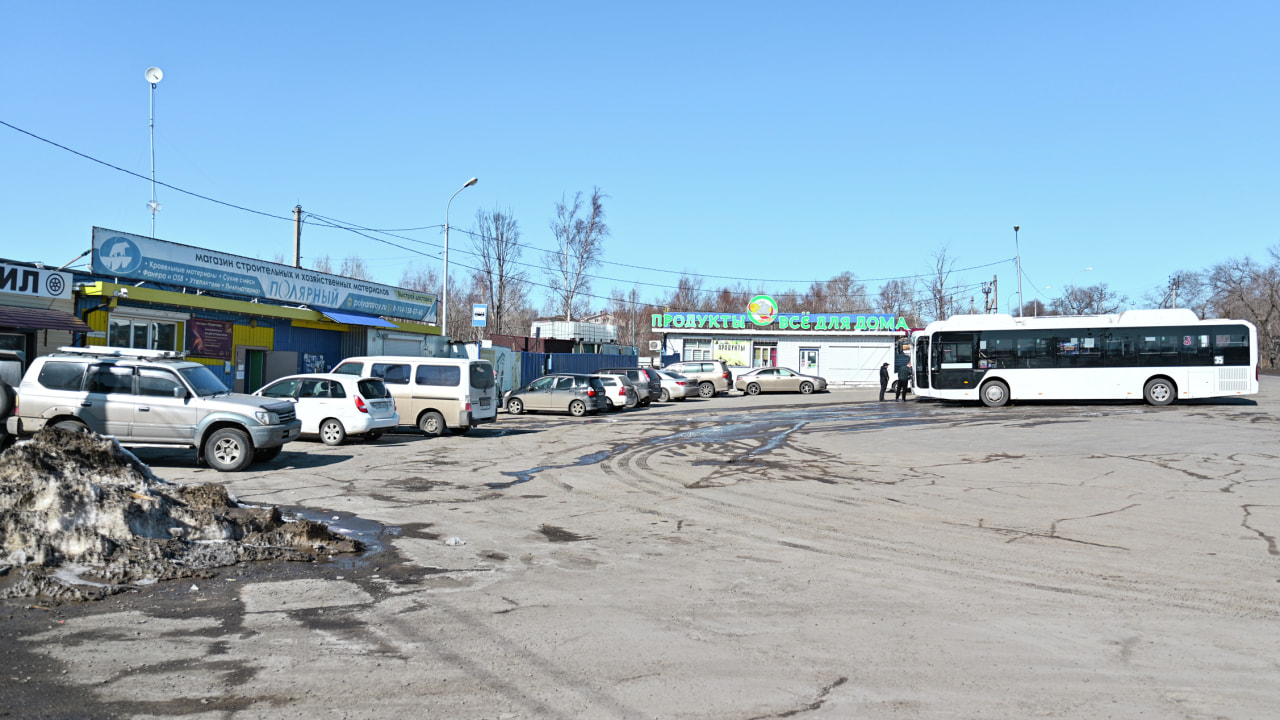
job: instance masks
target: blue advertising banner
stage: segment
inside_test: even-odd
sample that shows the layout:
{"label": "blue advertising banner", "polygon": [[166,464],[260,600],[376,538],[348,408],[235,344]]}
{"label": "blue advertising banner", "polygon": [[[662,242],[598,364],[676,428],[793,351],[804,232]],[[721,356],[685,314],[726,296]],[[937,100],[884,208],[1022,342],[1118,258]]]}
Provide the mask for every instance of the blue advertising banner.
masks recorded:
{"label": "blue advertising banner", "polygon": [[435,295],[298,268],[95,227],[93,231],[93,271],[99,274],[300,304],[315,308],[328,308],[401,318],[417,322],[433,323],[437,318],[437,299]]}

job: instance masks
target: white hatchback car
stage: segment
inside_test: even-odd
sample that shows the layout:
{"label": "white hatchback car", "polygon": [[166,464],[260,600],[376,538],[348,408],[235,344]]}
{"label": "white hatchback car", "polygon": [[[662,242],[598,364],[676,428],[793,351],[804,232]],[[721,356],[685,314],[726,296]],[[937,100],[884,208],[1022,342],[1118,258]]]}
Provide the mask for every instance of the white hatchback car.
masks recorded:
{"label": "white hatchback car", "polygon": [[297,418],[302,424],[301,432],[306,435],[318,435],[326,445],[341,445],[350,435],[358,435],[369,441],[375,440],[388,430],[393,429],[400,423],[394,400],[381,379],[369,377],[359,377],[347,374],[319,373],[289,376],[278,380],[256,391],[255,395],[290,401],[295,405]]}

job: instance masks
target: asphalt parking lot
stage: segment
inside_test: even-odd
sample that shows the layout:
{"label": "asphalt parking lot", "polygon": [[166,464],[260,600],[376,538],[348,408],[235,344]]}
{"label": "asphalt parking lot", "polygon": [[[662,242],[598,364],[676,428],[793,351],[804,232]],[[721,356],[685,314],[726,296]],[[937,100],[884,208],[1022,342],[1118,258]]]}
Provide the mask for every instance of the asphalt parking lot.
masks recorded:
{"label": "asphalt parking lot", "polygon": [[140,449],[137,454],[168,481],[224,483],[240,500],[301,511],[374,544],[372,553],[311,564],[255,564],[227,568],[193,582],[161,583],[94,603],[49,606],[13,601],[3,606],[0,712],[16,717],[355,718],[879,718],[883,717],[1274,718],[1280,697],[1274,678],[1280,659],[1280,377],[1263,377],[1261,395],[1154,408],[1136,404],[1018,405],[997,409],[926,402],[876,403],[874,391],[697,399],[588,418],[547,415],[506,416],[463,437],[428,438],[408,431],[333,448],[307,440],[246,473],[222,474],[194,466],[194,452]]}

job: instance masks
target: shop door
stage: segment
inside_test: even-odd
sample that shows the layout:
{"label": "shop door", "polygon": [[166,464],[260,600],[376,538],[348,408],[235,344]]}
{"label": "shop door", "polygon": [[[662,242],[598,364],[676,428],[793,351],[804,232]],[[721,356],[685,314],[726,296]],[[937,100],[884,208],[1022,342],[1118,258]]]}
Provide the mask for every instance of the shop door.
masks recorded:
{"label": "shop door", "polygon": [[800,362],[799,373],[807,375],[819,375],[819,349],[815,348],[800,348]]}
{"label": "shop door", "polygon": [[237,346],[236,351],[236,373],[234,383],[234,391],[238,393],[251,393],[265,385],[265,362],[266,348]]}

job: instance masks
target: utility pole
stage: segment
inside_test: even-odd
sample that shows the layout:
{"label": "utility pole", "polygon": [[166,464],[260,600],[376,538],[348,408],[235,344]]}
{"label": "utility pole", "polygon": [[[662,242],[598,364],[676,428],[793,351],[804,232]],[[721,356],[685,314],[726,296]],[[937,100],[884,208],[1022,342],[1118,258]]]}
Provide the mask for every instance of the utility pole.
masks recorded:
{"label": "utility pole", "polygon": [[300,205],[296,205],[294,209],[295,220],[294,237],[294,246],[293,265],[296,269],[301,267],[300,263],[301,257],[300,253],[302,226],[302,209]]}

